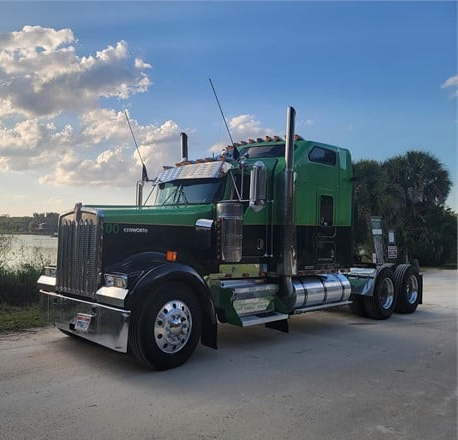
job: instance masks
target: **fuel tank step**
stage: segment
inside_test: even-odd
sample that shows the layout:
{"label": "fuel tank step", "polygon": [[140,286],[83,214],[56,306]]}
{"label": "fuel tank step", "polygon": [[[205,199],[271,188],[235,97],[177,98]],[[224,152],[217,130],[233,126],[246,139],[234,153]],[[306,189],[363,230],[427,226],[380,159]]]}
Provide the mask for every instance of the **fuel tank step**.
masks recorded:
{"label": "fuel tank step", "polygon": [[244,327],[255,325],[262,324],[275,321],[283,320],[288,318],[288,315],[286,314],[275,312],[268,313],[262,313],[253,315],[249,315],[241,316],[240,319],[243,328]]}

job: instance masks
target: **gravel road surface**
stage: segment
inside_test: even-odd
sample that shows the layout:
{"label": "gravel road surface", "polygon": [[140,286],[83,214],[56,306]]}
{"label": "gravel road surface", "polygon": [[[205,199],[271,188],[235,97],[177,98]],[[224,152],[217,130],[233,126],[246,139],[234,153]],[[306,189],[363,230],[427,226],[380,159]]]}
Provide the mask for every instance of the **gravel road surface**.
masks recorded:
{"label": "gravel road surface", "polygon": [[111,439],[320,439],[356,440],[363,439],[442,439],[457,439],[457,271],[425,271],[424,304],[412,315],[394,315],[387,321],[374,321],[354,316],[345,308],[296,316],[290,320],[290,334],[285,334],[259,326],[242,329],[226,325],[219,326],[219,347],[217,351],[201,346],[184,366],[164,372],[149,371],[127,356],[63,334],[53,328],[48,328],[0,335],[0,439],[68,440]]}

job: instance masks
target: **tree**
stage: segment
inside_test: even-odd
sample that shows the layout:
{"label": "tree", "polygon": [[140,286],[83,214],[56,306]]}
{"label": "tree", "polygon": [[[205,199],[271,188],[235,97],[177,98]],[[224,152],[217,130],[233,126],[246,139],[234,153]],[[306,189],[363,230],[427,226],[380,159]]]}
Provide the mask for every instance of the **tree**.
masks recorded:
{"label": "tree", "polygon": [[[373,215],[382,215],[382,209],[385,187],[385,176],[382,168],[379,162],[372,160],[362,160],[354,164],[354,173],[355,177],[354,190],[354,199],[355,213],[354,218],[355,222],[354,229],[354,240],[357,248],[363,247],[367,248],[367,244],[371,242],[371,232],[370,217]],[[357,253],[360,250],[356,249]]]}
{"label": "tree", "polygon": [[457,262],[457,215],[444,205],[451,188],[451,181],[448,172],[439,160],[429,153],[420,151],[410,151],[402,155],[398,155],[381,163],[369,160],[363,160],[354,164],[355,176],[355,203],[356,207],[355,224],[355,244],[371,243],[370,215],[382,215],[385,228],[395,229],[397,233],[397,243],[401,253],[407,260],[410,256],[418,259],[423,264],[442,264],[446,262]]}
{"label": "tree", "polygon": [[427,243],[432,255],[438,256],[444,254],[440,249],[441,245],[436,232],[432,226],[437,220],[445,215],[444,204],[451,188],[451,182],[448,172],[437,158],[430,153],[419,151],[409,151],[405,154],[397,156],[386,161],[381,165],[390,183],[389,190],[394,194],[398,194],[400,206],[395,211],[396,215],[390,219],[392,224],[397,229],[400,243],[407,260],[411,250],[418,249],[418,243]]}

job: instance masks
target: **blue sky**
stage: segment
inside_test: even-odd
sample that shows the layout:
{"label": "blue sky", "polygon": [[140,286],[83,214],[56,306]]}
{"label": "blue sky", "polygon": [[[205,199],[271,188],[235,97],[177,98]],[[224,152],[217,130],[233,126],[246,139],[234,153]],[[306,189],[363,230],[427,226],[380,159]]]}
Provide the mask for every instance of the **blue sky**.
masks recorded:
{"label": "blue sky", "polygon": [[458,211],[456,191],[457,141],[456,2],[57,2],[0,2],[0,158],[0,214],[20,215],[69,209],[78,201],[85,203],[133,203],[135,181],[141,173],[123,113],[127,109],[151,176],[164,164],[179,161],[179,132],[188,132],[190,155],[196,158],[210,154],[229,142],[207,78],[213,80],[235,140],[285,132],[285,108],[291,104],[297,111],[296,131],[304,137],[349,148],[355,160],[366,158],[382,160],[415,148],[435,154],[450,171],[455,188],[447,204]]}

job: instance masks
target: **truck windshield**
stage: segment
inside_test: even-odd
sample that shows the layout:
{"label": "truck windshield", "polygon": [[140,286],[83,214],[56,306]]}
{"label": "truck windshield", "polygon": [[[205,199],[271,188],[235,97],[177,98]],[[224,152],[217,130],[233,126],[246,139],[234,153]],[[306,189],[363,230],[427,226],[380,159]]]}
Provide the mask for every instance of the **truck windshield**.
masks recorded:
{"label": "truck windshield", "polygon": [[222,179],[214,179],[196,180],[183,180],[160,183],[156,185],[151,196],[151,202],[152,206],[171,205],[195,204],[212,203],[221,200],[223,189]]}

